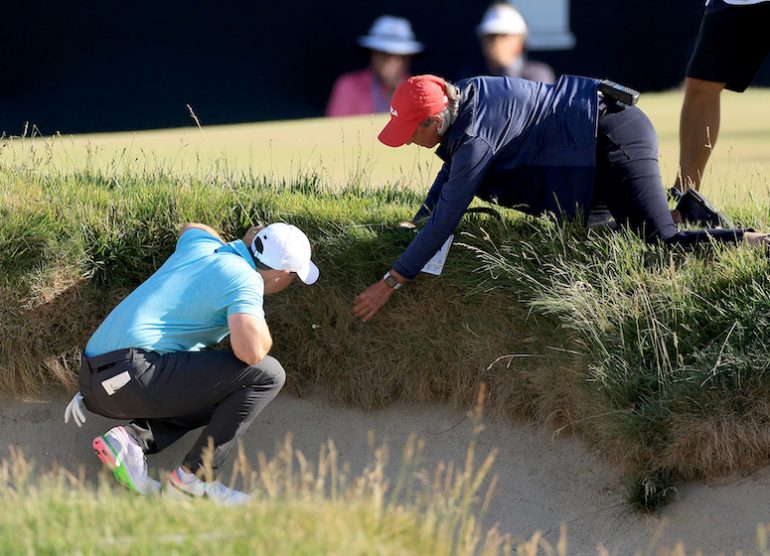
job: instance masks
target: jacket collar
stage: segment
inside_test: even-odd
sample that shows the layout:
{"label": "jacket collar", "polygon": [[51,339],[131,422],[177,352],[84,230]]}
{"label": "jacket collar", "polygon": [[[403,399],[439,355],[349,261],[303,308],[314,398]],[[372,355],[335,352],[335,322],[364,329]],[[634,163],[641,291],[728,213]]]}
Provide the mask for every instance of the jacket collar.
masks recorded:
{"label": "jacket collar", "polygon": [[478,95],[474,83],[470,80],[462,80],[456,84],[460,90],[460,97],[457,117],[454,122],[447,131],[441,143],[435,153],[441,160],[445,161],[453,155],[457,148],[464,140],[469,135],[473,135],[473,130],[475,123],[476,108]]}

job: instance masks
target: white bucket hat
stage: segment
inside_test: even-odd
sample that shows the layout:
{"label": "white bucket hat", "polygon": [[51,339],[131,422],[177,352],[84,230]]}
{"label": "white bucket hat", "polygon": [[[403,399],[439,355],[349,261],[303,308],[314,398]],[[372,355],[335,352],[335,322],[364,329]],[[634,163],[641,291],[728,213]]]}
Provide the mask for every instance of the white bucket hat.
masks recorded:
{"label": "white bucket hat", "polygon": [[252,242],[250,248],[255,258],[268,267],[275,270],[288,270],[296,273],[303,282],[309,285],[315,283],[320,273],[318,267],[311,261],[311,248],[308,238],[300,229],[295,226],[283,223],[273,223],[259,231]]}
{"label": "white bucket hat", "polygon": [[526,35],[528,30],[524,19],[520,12],[510,5],[501,3],[490,6],[485,13],[481,22],[476,29],[478,35],[503,34]]}
{"label": "white bucket hat", "polygon": [[358,44],[366,48],[395,55],[410,55],[420,53],[424,48],[423,44],[415,40],[410,22],[406,19],[383,14],[375,20],[366,36],[359,37]]}

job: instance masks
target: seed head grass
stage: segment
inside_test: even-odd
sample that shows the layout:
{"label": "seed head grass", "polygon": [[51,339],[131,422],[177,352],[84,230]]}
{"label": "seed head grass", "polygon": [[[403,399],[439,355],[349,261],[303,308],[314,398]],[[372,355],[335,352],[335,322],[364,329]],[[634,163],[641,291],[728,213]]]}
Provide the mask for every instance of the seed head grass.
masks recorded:
{"label": "seed head grass", "polygon": [[629,232],[585,231],[538,223],[525,239],[509,235],[501,245],[473,246],[492,281],[525,294],[523,301],[533,312],[554,318],[557,325],[576,345],[584,364],[577,384],[584,394],[571,396],[578,409],[571,424],[624,467],[637,473],[630,489],[639,507],[650,509],[672,497],[675,481],[756,468],[767,463],[768,439],[767,371],[770,366],[770,267],[767,250],[711,245],[693,253],[646,244]]}
{"label": "seed head grass", "polygon": [[271,459],[260,453],[251,460],[240,447],[229,484],[252,492],[252,500],[244,506],[226,507],[204,499],[174,499],[158,495],[140,496],[121,488],[105,473],[96,481],[62,468],[39,470],[16,450],[0,462],[0,502],[11,510],[0,514],[0,554],[227,554],[385,554],[486,555],[511,554],[515,548],[512,537],[484,524],[484,516],[497,479],[490,473],[497,453],[477,454],[476,439],[481,429],[480,406],[475,412],[475,426],[464,462],[447,462],[427,470],[421,462],[423,443],[414,436],[407,440],[395,474],[387,472],[390,458],[388,444],[376,445],[372,436],[370,462],[355,476],[340,458],[332,439],[321,445],[318,458],[308,457],[294,447],[289,434]]}

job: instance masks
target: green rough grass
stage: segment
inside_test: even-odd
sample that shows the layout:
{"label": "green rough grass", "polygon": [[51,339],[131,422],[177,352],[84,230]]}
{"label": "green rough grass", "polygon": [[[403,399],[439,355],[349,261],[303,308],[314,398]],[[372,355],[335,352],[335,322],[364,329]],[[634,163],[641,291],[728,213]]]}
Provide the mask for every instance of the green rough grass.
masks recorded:
{"label": "green rough grass", "polygon": [[[409,296],[399,296],[393,303],[394,310],[371,324],[360,323],[351,313],[354,296],[379,277],[411,239],[412,232],[396,230],[396,223],[409,217],[420,200],[413,192],[388,188],[367,195],[354,187],[332,193],[310,179],[291,185],[273,185],[260,180],[202,182],[165,176],[121,176],[119,180],[105,180],[100,175],[46,176],[0,172],[4,201],[0,232],[2,313],[0,321],[0,389],[29,393],[50,382],[73,386],[79,352],[100,321],[125,294],[149,276],[173,250],[179,227],[188,220],[208,223],[230,238],[240,237],[252,223],[285,220],[300,226],[310,235],[323,275],[317,288],[292,287],[288,293],[268,300],[267,311],[275,339],[274,352],[289,371],[292,388],[323,386],[332,397],[373,408],[398,399],[454,399],[463,403],[472,398],[489,364],[500,355],[522,351],[533,338],[509,332],[523,329],[518,310],[501,313],[501,320],[488,320],[487,315],[506,300],[476,290],[475,261],[471,253],[459,249],[456,263],[442,280],[424,278]],[[489,224],[500,235],[506,226],[480,219],[468,224],[472,227]],[[452,369],[447,373],[434,373],[432,369]]]}
{"label": "green rough grass", "polygon": [[[627,472],[638,506],[649,507],[678,480],[750,468],[767,463],[769,407],[765,373],[770,356],[768,260],[761,250],[717,248],[694,255],[647,245],[629,233],[585,232],[577,226],[560,226],[507,211],[500,222],[485,216],[469,217],[459,231],[458,241],[442,278],[422,277],[398,295],[375,321],[363,324],[351,315],[352,298],[387,269],[414,234],[396,227],[421,201],[414,191],[392,187],[366,192],[356,186],[331,190],[312,177],[290,184],[225,174],[210,182],[167,175],[44,175],[7,168],[0,174],[4,202],[0,233],[2,315],[0,321],[0,386],[6,391],[29,392],[51,383],[74,387],[79,352],[102,318],[123,296],[155,270],[172,251],[180,225],[188,221],[206,222],[232,238],[241,236],[252,223],[287,220],[309,232],[323,277],[315,288],[297,286],[267,302],[267,313],[275,340],[274,353],[288,370],[290,390],[320,389],[332,400],[374,408],[398,401],[445,401],[468,406],[482,381],[489,385],[488,405],[493,413],[528,418],[577,431]],[[751,214],[752,220],[765,228],[770,219],[767,207]]]}
{"label": "green rough grass", "polygon": [[[714,246],[694,255],[647,245],[631,234],[567,232],[558,227],[542,227],[526,242],[510,239],[477,251],[502,288],[528,292],[526,302],[534,312],[555,318],[560,328],[576,343],[586,362],[579,379],[588,397],[575,402],[588,404],[575,412],[572,425],[606,454],[621,462],[637,476],[629,490],[632,500],[642,508],[651,509],[676,494],[671,487],[678,479],[718,475],[766,464],[770,438],[769,390],[767,376],[770,369],[770,266],[767,250]],[[769,219],[766,208],[762,218],[766,228]]]}
{"label": "green rough grass", "polygon": [[[478,461],[472,437],[463,466],[441,465],[432,471],[419,466],[421,443],[412,437],[407,444],[394,482],[386,480],[388,453],[386,444],[374,451],[369,465],[358,476],[348,476],[331,440],[322,446],[316,463],[292,447],[288,436],[280,452],[270,461],[261,454],[254,470],[241,452],[237,465],[237,484],[246,483],[253,497],[249,504],[235,508],[221,506],[206,500],[168,499],[161,496],[142,497],[117,486],[105,472],[96,485],[61,468],[48,471],[39,470],[16,451],[0,462],[0,503],[11,510],[0,513],[0,555],[148,555],[269,554],[316,555],[491,556],[516,554],[566,556],[570,553],[569,530],[562,524],[558,538],[548,541],[540,531],[526,539],[485,526],[484,515],[496,482],[489,475],[496,453]],[[634,553],[662,556],[684,556],[702,551],[687,551],[681,542],[668,548],[653,537]],[[770,525],[757,525],[755,553],[767,556]],[[608,551],[598,544],[595,554],[604,556]]]}
{"label": "green rough grass", "polygon": [[374,450],[369,465],[357,476],[349,476],[331,441],[322,446],[316,463],[293,448],[289,436],[278,454],[270,461],[261,454],[254,470],[241,452],[236,465],[236,483],[254,494],[251,503],[235,508],[222,506],[206,500],[139,496],[116,486],[106,475],[96,486],[62,469],[40,472],[17,452],[0,463],[0,504],[14,510],[0,512],[0,555],[10,554],[120,554],[131,555],[260,554],[433,555],[510,554],[513,546],[511,538],[483,525],[482,517],[494,485],[487,477],[495,456],[492,452],[478,462],[471,439],[464,467],[442,466],[430,471],[418,466],[422,443],[411,437],[405,448],[395,481],[386,478],[388,452],[386,444]]}

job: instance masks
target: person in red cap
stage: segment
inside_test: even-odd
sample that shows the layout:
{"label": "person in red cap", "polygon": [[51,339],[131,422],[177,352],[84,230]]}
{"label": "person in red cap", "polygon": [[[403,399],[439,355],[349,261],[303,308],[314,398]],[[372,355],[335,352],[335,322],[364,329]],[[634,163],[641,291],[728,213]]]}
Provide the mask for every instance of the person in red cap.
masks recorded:
{"label": "person in red cap", "polygon": [[768,240],[766,235],[747,230],[710,229],[678,231],[670,213],[659,169],[657,136],[651,123],[641,110],[599,93],[599,79],[563,75],[554,85],[507,77],[476,77],[453,84],[431,74],[410,78],[395,89],[390,108],[391,118],[379,135],[379,141],[394,148],[408,143],[430,148],[440,144],[436,153],[444,162],[413,222],[425,224],[402,255],[384,277],[355,298],[353,313],[364,320],[372,318],[403,283],[414,278],[454,231],[474,196],[533,215],[551,214],[558,219],[581,219],[584,223],[593,206],[606,205],[618,224],[628,225],[648,241],[688,247],[712,241],[758,244]]}

